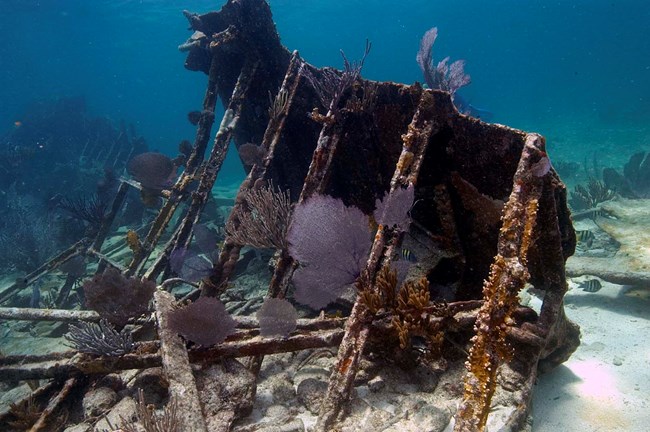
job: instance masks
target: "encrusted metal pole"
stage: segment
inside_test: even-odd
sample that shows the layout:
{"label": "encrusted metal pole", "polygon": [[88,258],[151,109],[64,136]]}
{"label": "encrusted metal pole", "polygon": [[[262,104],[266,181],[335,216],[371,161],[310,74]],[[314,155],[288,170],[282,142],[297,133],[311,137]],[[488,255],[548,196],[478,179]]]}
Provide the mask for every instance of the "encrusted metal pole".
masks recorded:
{"label": "encrusted metal pole", "polygon": [[84,238],[56,256],[26,276],[17,280],[17,281],[2,292],[2,297],[0,297],[0,305],[8,300],[18,291],[32,284],[42,276],[45,274],[54,270],[77,255],[85,253],[89,243],[88,239]]}
{"label": "encrusted metal pole", "polygon": [[206,422],[202,410],[202,406],[190,364],[185,344],[175,332],[169,328],[168,315],[175,300],[172,294],[158,289],[154,295],[159,338],[161,343],[160,350],[164,373],[169,383],[170,396],[175,397],[178,408],[179,421],[183,430],[189,430],[201,432],[207,432]]}
{"label": "encrusted metal pole", "polygon": [[[261,145],[266,151],[262,166],[254,165],[241,185],[235,200],[235,204],[228,220],[234,222],[234,226],[238,226],[238,221],[236,220],[237,208],[244,204],[243,196],[246,191],[254,187],[256,183],[265,177],[268,167],[272,161],[275,148],[281,136],[286,119],[299,84],[303,63],[297,51],[293,51],[279,94],[286,91],[287,101],[282,110],[275,116],[270,116]],[[227,235],[222,250],[217,261],[214,265],[209,279],[202,284],[202,295],[211,296],[217,296],[222,293],[238,259],[241,245],[235,244]]]}
{"label": "encrusted metal pole", "polygon": [[242,68],[239,77],[215,138],[209,158],[197,173],[199,177],[199,185],[192,195],[192,199],[187,212],[172,238],[154,264],[150,266],[143,276],[148,279],[153,279],[161,272],[167,263],[169,254],[175,248],[181,245],[186,245],[192,233],[192,229],[207,201],[226,156],[233,132],[237,124],[249,88],[254,79],[259,63],[251,61],[246,63]]}
{"label": "encrusted metal pole", "polygon": [[[327,432],[331,430],[341,414],[343,407],[350,397],[364,347],[368,339],[370,327],[370,315],[364,304],[357,299],[347,322],[345,335],[339,348],[337,361],[330,377],[327,393],[322,403],[315,431]],[[424,91],[421,95],[418,108],[403,138],[403,147],[391,183],[390,191],[403,186],[414,185],[431,136],[438,130],[438,125],[432,120],[435,116],[434,98],[430,91]],[[391,256],[393,249],[399,242],[400,233],[388,233],[381,224],[377,232],[365,270],[368,274],[369,280],[373,280],[382,256]],[[390,235],[395,239],[385,252],[384,250]]]}
{"label": "encrusted metal pole", "polygon": [[210,66],[207,85],[203,103],[203,109],[197,126],[197,130],[192,151],[186,163],[185,169],[171,190],[170,196],[159,212],[142,244],[140,250],[135,253],[132,261],[129,265],[128,274],[135,274],[147,259],[169,223],[173,215],[186,194],[187,189],[195,179],[204,157],[214,121],[214,114],[218,92],[217,84],[218,74],[218,61],[213,58]]}
{"label": "encrusted metal pole", "polygon": [[472,338],[473,345],[466,365],[468,370],[465,380],[465,394],[456,416],[455,431],[460,432],[484,431],[490,410],[492,397],[497,387],[497,373],[500,366],[512,358],[512,349],[506,340],[508,326],[513,325],[512,313],[518,305],[518,294],[529,278],[528,267],[528,251],[534,240],[534,233],[543,183],[542,175],[537,175],[532,168],[533,164],[545,156],[542,137],[530,133],[526,138],[525,144],[513,182],[513,189],[503,211],[502,226],[499,234],[498,253],[491,267],[489,279],[485,282],[483,290],[484,303],[480,310],[475,327],[476,335]]}

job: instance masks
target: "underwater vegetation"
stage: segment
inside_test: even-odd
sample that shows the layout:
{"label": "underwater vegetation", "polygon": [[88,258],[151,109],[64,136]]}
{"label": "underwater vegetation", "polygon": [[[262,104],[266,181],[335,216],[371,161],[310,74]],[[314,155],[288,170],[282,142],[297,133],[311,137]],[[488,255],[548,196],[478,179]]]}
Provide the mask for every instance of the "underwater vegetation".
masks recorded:
{"label": "underwater vegetation", "polygon": [[209,297],[200,297],[197,301],[173,311],[169,315],[169,324],[171,329],[188,340],[204,346],[210,346],[222,342],[228,336],[235,331],[235,322],[228,314],[223,304],[217,299]]}
{"label": "underwater vegetation", "polygon": [[274,190],[273,185],[269,185],[247,190],[242,197],[244,205],[237,207],[233,216],[229,220],[225,228],[232,241],[242,245],[249,245],[256,248],[264,248],[287,249],[286,231],[291,217],[291,202],[288,193]]}
{"label": "underwater vegetation", "polygon": [[[84,237],[91,236],[96,232],[118,187],[117,177],[131,158],[147,149],[144,139],[136,134],[134,127],[123,123],[117,126],[107,118],[89,116],[83,98],[63,98],[38,102],[29,107],[21,117],[20,125],[0,137],[0,268],[7,270],[15,269],[28,273],[59,251]],[[137,203],[133,203],[132,208],[137,208]]]}
{"label": "underwater vegetation", "polygon": [[650,153],[640,152],[632,155],[629,160],[624,166],[622,174],[612,168],[605,168],[602,173],[604,182],[606,186],[626,198],[650,198]]}
{"label": "underwater vegetation", "polygon": [[446,57],[435,64],[433,58],[433,47],[438,35],[438,29],[434,27],[425,33],[421,40],[419,49],[416,59],[429,88],[442,90],[447,92],[451,95],[453,100],[457,91],[464,86],[470,84],[471,80],[470,76],[464,72],[465,60],[458,60],[449,64],[450,57]]}
{"label": "underwater vegetation", "polygon": [[102,273],[94,276],[84,282],[83,287],[87,307],[96,311],[105,319],[112,324],[122,327],[131,319],[147,312],[149,307],[149,303],[156,288],[155,282],[132,277],[127,278],[117,269],[109,267]]}
{"label": "underwater vegetation", "polygon": [[101,319],[98,324],[86,322],[82,322],[70,325],[69,330],[65,337],[75,348],[79,352],[100,356],[116,357],[132,352],[135,348],[130,330],[124,328],[119,332],[115,330],[107,320]]}
{"label": "underwater vegetation", "polygon": [[573,210],[584,210],[596,208],[597,205],[611,199],[616,195],[615,191],[610,189],[602,182],[594,178],[590,178],[586,187],[580,184],[575,186],[573,191],[570,194],[569,204]]}
{"label": "underwater vegetation", "polygon": [[140,432],[142,427],[147,432],[182,432],[183,430],[179,419],[178,408],[178,404],[173,397],[164,407],[162,413],[156,413],[151,405],[146,403],[143,389],[138,389],[138,399],[136,403],[136,410],[137,422],[122,418],[118,430],[126,432]]}

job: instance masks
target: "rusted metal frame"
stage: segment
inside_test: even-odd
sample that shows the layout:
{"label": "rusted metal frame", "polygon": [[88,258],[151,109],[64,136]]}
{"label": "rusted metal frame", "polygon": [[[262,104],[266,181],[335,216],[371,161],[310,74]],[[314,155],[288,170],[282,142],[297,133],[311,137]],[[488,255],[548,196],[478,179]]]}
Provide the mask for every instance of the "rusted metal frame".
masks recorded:
{"label": "rusted metal frame", "polygon": [[194,175],[204,159],[205,151],[210,140],[211,132],[215,117],[215,109],[218,96],[218,76],[219,62],[213,55],[211,62],[208,77],[208,81],[203,103],[203,110],[198,122],[193,149],[186,163],[185,171],[189,174]]}
{"label": "rusted metal frame", "polygon": [[[238,316],[233,318],[238,322],[236,326],[238,330],[235,334],[231,335],[226,343],[230,352],[238,350],[254,350],[255,348],[248,347],[247,343],[254,337],[259,336],[259,324],[257,320],[249,317]],[[38,355],[7,355],[0,358],[0,366],[33,364],[54,361],[68,360],[77,355],[79,352],[72,350]],[[299,319],[297,323],[296,335],[310,337],[321,332],[326,332],[332,330],[339,330],[344,327],[346,318],[336,318],[334,319]],[[135,352],[150,353],[157,352],[160,345],[158,341],[135,342]],[[260,341],[256,340],[251,342],[252,346],[260,347]],[[88,321],[98,321],[100,317],[92,317]],[[468,310],[459,310],[458,314],[466,314]],[[269,343],[265,338],[264,343]],[[473,308],[478,310],[478,306]],[[303,339],[300,343],[305,343]]]}
{"label": "rusted metal frame", "polygon": [[[280,139],[288,114],[290,110],[300,82],[302,68],[304,64],[297,51],[293,51],[282,85],[278,92],[287,92],[287,102],[283,110],[276,117],[270,116],[261,144],[266,150],[262,168],[255,164],[250,171],[246,179],[242,182],[235,200],[235,206],[229,216],[229,222],[235,226],[239,225],[237,208],[245,204],[244,199],[245,192],[253,187],[265,177],[267,170],[273,159],[276,146]],[[213,287],[217,287],[218,291],[214,294],[219,296],[225,288],[235,266],[241,249],[241,245],[236,244],[227,236],[224,242],[228,249],[219,256],[219,260],[214,266],[211,279]],[[281,293],[283,285],[287,287],[289,279],[286,277],[287,269],[294,262],[286,250],[281,250],[267,293],[267,297],[285,297]],[[249,359],[248,368],[257,378],[263,362],[264,355],[255,355]],[[256,381],[252,390],[253,399],[257,388]]]}
{"label": "rusted metal frame", "polygon": [[97,251],[101,251],[102,246],[118,213],[124,204],[129,189],[129,185],[122,180],[119,186],[116,194],[111,205],[111,209],[105,216],[92,244],[91,248]]}
{"label": "rusted metal frame", "polygon": [[184,342],[169,326],[168,315],[172,308],[175,300],[173,295],[165,291],[157,290],[154,294],[154,301],[158,326],[158,333],[160,341],[160,354],[166,379],[169,383],[169,390],[170,396],[175,398],[178,408],[179,421],[182,430],[191,430],[201,432],[207,432],[207,428],[198,391]]}
{"label": "rusted metal frame", "polygon": [[47,426],[51,426],[53,425],[48,425],[54,412],[63,402],[70,393],[77,383],[78,379],[74,377],[67,379],[62,388],[55,397],[51,399],[39,418],[34,425],[30,428],[29,432],[37,432],[43,430]]}
{"label": "rusted metal frame", "polygon": [[[61,385],[61,381],[48,380],[45,384],[37,388],[30,393],[13,402],[16,406],[24,406],[29,402],[30,398],[32,401],[46,394],[52,393]],[[6,424],[12,416],[10,409],[5,409],[0,414],[0,424]]]}
{"label": "rusted metal frame", "polygon": [[[337,147],[340,140],[340,135],[343,131],[339,121],[333,121],[335,122],[325,123],[321,130],[308,172],[306,176],[298,203],[316,194],[323,193],[326,187],[329,176],[331,172],[331,164]],[[334,116],[335,112],[331,108],[326,117]]]}
{"label": "rusted metal frame", "polygon": [[113,260],[104,254],[103,254],[91,247],[85,252],[89,255],[91,255],[99,259],[99,264],[97,269],[97,273],[102,273],[106,266],[109,265],[117,269],[121,272],[126,272],[128,269],[121,264]]}
{"label": "rusted metal frame", "polygon": [[34,320],[53,321],[72,322],[81,320],[86,321],[99,321],[100,317],[98,313],[94,311],[86,311],[58,309],[25,308],[9,307],[0,307],[0,319],[5,320]]}
{"label": "rusted metal frame", "polygon": [[[280,91],[288,91],[288,99],[284,110],[275,118],[270,118],[261,143],[267,151],[263,161],[263,166],[254,165],[245,179],[240,186],[238,193],[235,199],[235,205],[229,216],[229,221],[234,221],[237,213],[236,209],[244,203],[243,193],[254,186],[256,182],[263,178],[273,158],[275,149],[284,128],[287,116],[297,91],[303,65],[304,65],[297,51],[293,51]],[[223,247],[208,279],[201,284],[202,295],[214,297],[220,296],[226,288],[228,280],[239,258],[241,246],[231,241],[230,236],[226,236]]]}
{"label": "rusted metal frame", "polygon": [[[152,354],[129,354],[116,358],[99,357],[91,358],[86,355],[80,355],[73,357],[68,363],[61,359],[32,364],[12,364],[0,366],[0,381],[56,378],[113,373],[120,370],[160,367],[163,363],[160,353]],[[321,329],[303,332],[286,337],[276,337],[270,338],[258,336],[246,339],[223,343],[206,350],[196,351],[189,351],[189,362],[210,362],[217,361],[223,357],[245,357],[332,347],[339,345],[344,333],[343,328],[334,328],[327,330]]]}
{"label": "rusted metal frame", "polygon": [[[521,329],[513,328],[509,329],[509,337],[518,332],[525,333],[524,341],[537,342],[532,345],[535,349],[530,352],[528,362],[528,375],[521,375],[522,381],[518,390],[515,394],[517,406],[515,411],[510,417],[507,425],[512,430],[519,430],[523,428],[529,416],[533,391],[540,365],[540,359],[546,359],[550,356],[550,363],[554,366],[566,360],[579,344],[579,329],[577,325],[569,321],[564,312],[564,296],[567,290],[566,274],[564,270],[565,263],[559,222],[556,192],[558,185],[551,175],[545,177],[543,196],[540,199],[540,206],[544,205],[547,212],[546,217],[539,218],[537,230],[547,239],[547,247],[555,251],[549,250],[545,253],[547,267],[555,269],[553,276],[549,280],[549,285],[545,287],[545,294],[539,317],[535,323],[524,323]],[[542,146],[541,138],[537,141],[537,145]]]}
{"label": "rusted metal frame", "polygon": [[[370,329],[371,317],[366,307],[357,299],[346,325],[346,332],[339,348],[337,361],[330,377],[328,389],[322,403],[317,423],[314,430],[324,432],[331,430],[342,414],[344,405],[349,401],[363,350],[367,342]],[[438,130],[438,125],[434,123],[435,109],[431,92],[425,91],[421,96],[417,110],[403,137],[403,147],[391,181],[390,192],[401,187],[415,184],[430,137]],[[379,225],[365,270],[369,279],[373,281],[382,257],[391,257],[394,249],[398,246],[403,234]],[[386,249],[385,244],[390,244]]]}
{"label": "rusted metal frame", "polygon": [[[27,320],[73,322],[80,321],[97,322],[102,318],[97,312],[85,310],[47,309],[25,308],[0,308],[0,319],[9,320]],[[297,331],[325,330],[342,326],[347,318],[331,318],[323,319],[320,318],[316,319],[297,319]],[[259,323],[257,319],[253,317],[241,316],[234,316],[233,318],[236,322],[236,328],[241,329],[259,329]],[[139,324],[146,322],[148,318],[138,318],[129,322]],[[450,307],[455,304],[451,302]]]}
{"label": "rusted metal frame", "polygon": [[186,247],[190,239],[194,225],[198,220],[207,200],[227,153],[230,142],[249,88],[254,79],[259,63],[252,61],[247,61],[243,66],[217,133],[215,137],[214,142],[209,158],[198,171],[199,184],[196,190],[192,194],[192,198],[187,211],[183,219],[176,230],[172,238],[166,245],[163,251],[144,274],[145,279],[153,279],[159,275],[167,264],[169,255],[172,250],[182,245]]}
{"label": "rusted metal frame", "polygon": [[[505,366],[506,360],[504,352],[508,350],[500,332],[507,333],[507,326],[511,325],[510,311],[518,306],[517,294],[523,287],[529,276],[527,268],[527,255],[531,245],[537,217],[537,211],[542,191],[542,178],[534,175],[531,171],[532,164],[544,151],[543,139],[537,134],[527,134],[517,169],[514,176],[512,192],[503,210],[502,225],[499,235],[497,254],[491,267],[489,277],[484,286],[484,302],[478,314],[475,329],[476,333],[467,363],[468,371],[465,378],[465,394],[456,414],[455,432],[483,431],[489,414],[492,397],[497,386],[496,377],[500,366]],[[528,361],[532,360],[536,363],[541,347],[537,347],[537,354],[529,355]],[[521,396],[525,401],[531,394]]]}
{"label": "rusted metal frame", "polygon": [[[244,357],[338,346],[343,338],[345,319],[326,319],[299,320],[298,330],[288,337],[259,337],[256,322],[244,317],[237,317],[241,322],[238,328],[246,328],[250,325],[253,330],[240,331],[231,337],[229,341],[207,349],[188,351],[189,361],[204,363],[217,361],[222,357]],[[72,358],[69,352],[30,357],[12,356],[0,362],[0,381],[13,380],[41,379],[103,374],[129,369],[142,369],[162,366],[162,359],[160,353],[151,353],[156,346],[152,341],[142,343],[142,351],[148,354],[128,354],[117,358],[95,357],[75,353]],[[454,317],[454,325],[449,331],[456,332],[465,332],[473,327],[481,302],[457,302],[449,305],[456,310]],[[372,322],[372,333],[380,335],[388,331],[389,327],[384,321]],[[512,337],[522,339],[521,334]],[[442,321],[443,317],[433,319]]]}
{"label": "rusted metal frame", "polygon": [[170,191],[170,196],[160,210],[148,233],[143,242],[139,252],[134,254],[127,273],[131,275],[136,274],[152,252],[167,227],[179,205],[186,195],[186,190],[196,177],[199,171],[209,141],[214,120],[214,114],[218,92],[217,80],[218,76],[218,61],[213,57],[211,63],[206,90],[203,103],[203,111],[198,124],[194,145],[185,169]]}
{"label": "rusted metal frame", "polygon": [[0,305],[12,297],[17,292],[29,286],[45,274],[54,270],[69,260],[78,255],[83,255],[86,251],[88,246],[89,240],[86,238],[80,240],[67,249],[48,261],[44,264],[26,276],[18,280],[3,291],[0,300]]}
{"label": "rusted metal frame", "polygon": [[[267,296],[270,297],[284,298],[291,278],[296,267],[293,259],[286,250],[282,250],[277,261],[268,289]],[[298,54],[295,50],[291,59],[296,58],[300,63],[299,69],[295,72],[296,76],[288,100],[286,111],[288,112],[295,96],[305,63],[299,58]],[[269,147],[265,161],[265,169],[269,165],[277,144],[286,119],[286,114],[280,118],[281,123],[277,130]],[[285,76],[285,81],[288,79]]]}

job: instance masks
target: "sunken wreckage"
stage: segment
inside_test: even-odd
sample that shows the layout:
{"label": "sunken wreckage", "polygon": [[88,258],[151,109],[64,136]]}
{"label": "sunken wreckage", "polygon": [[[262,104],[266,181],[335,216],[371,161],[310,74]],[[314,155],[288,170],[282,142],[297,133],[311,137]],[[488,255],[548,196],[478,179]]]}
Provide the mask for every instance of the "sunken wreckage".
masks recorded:
{"label": "sunken wreckage", "polygon": [[[438,318],[436,330],[470,347],[468,357],[452,360],[465,363],[464,392],[455,416],[455,431],[484,431],[494,395],[508,408],[497,428],[508,432],[523,429],[529,417],[532,390],[539,369],[546,370],[564,362],[579,345],[579,328],[565,317],[562,300],[566,291],[565,261],[575,250],[575,236],[566,202],[566,189],[553,169],[539,171],[539,163],[546,157],[544,137],[489,123],[458,113],[449,94],[415,85],[368,81],[359,77],[360,66],[347,64],[346,72],[316,68],[281,44],[265,0],[229,0],[220,11],[200,15],[185,13],[194,34],[180,49],[187,52],[186,69],[206,73],[208,82],[193,148],[183,173],[169,190],[162,191],[165,201],[145,239],[135,241],[132,260],[127,267],[111,261],[101,248],[128,189],[140,185],[124,178],[98,235],[71,247],[6,291],[0,301],[80,253],[100,260],[98,272],[111,265],[126,274],[159,281],[167,276],[170,251],[190,244],[192,232],[214,184],[230,144],[261,143],[266,154],[260,162],[249,166],[234,207],[246,206],[244,191],[269,182],[289,191],[292,202],[301,202],[316,194],[328,194],[371,214],[376,200],[389,190],[414,186],[416,204],[412,209],[408,234],[433,251],[419,265],[431,286],[446,286],[455,293],[446,318]],[[171,396],[175,396],[182,431],[230,430],[234,421],[250,411],[255,393],[255,378],[239,394],[243,401],[203,399],[204,379],[199,387],[192,363],[211,364],[225,357],[246,357],[249,370],[256,376],[264,355],[338,345],[338,358],[332,371],[315,430],[331,431],[344,416],[364,352],[378,349],[377,338],[384,340],[391,327],[380,322],[359,295],[348,318],[299,320],[298,331],[287,338],[262,337],[254,333],[255,319],[238,318],[238,334],[207,350],[190,350],[168,326],[168,313],[176,299],[162,288],[153,295],[158,339],[137,352],[110,359],[79,354],[55,359],[36,356],[14,362],[7,356],[0,365],[0,379],[60,378],[45,386],[52,396],[37,425],[43,426],[58,406],[86,376],[163,365]],[[399,251],[405,232],[379,225],[364,272],[371,295],[382,267]],[[226,290],[241,248],[228,237],[211,273],[200,285],[200,295],[218,297]],[[99,321],[96,312],[2,308],[2,318]],[[267,296],[285,297],[295,265],[286,250],[279,250]],[[540,313],[519,305],[518,294],[527,282],[545,293]],[[226,111],[210,147],[216,100],[221,99]],[[160,251],[153,252],[177,212],[185,212]],[[281,95],[270,105],[269,95]],[[230,221],[237,226],[235,210]]]}

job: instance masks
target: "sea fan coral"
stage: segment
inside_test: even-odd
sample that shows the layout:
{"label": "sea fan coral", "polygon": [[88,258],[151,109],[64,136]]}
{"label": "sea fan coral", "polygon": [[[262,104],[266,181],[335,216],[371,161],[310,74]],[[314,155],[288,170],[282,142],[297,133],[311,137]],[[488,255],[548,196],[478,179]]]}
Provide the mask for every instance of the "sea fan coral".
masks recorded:
{"label": "sea fan coral", "polygon": [[101,317],[118,326],[124,326],[130,318],[136,317],[146,312],[156,287],[154,282],[135,278],[126,278],[116,269],[111,267],[105,270],[103,274],[99,274],[84,282],[83,287],[87,306],[99,313]]}
{"label": "sea fan coral", "polygon": [[154,152],[148,152],[137,155],[127,163],[127,172],[144,187],[150,189],[159,190],[169,186],[171,179],[176,167],[171,159],[167,156],[163,154]]}
{"label": "sea fan coral", "polygon": [[469,84],[471,80],[469,75],[464,73],[465,60],[458,60],[448,65],[449,57],[443,58],[434,68],[432,49],[437,37],[437,28],[433,27],[425,33],[421,41],[419,50],[416,59],[421,69],[427,84],[430,88],[443,90],[448,92],[453,96],[458,89]]}
{"label": "sea fan coral", "polygon": [[[246,207],[238,205],[234,211],[236,217],[230,219],[226,225],[226,229],[231,241],[243,245],[249,245],[256,248],[266,248],[287,249],[286,233],[290,218],[291,210],[291,203],[288,191],[275,190],[272,184],[248,190],[243,194]],[[236,218],[238,224],[233,223]]]}
{"label": "sea fan coral", "polygon": [[409,216],[409,212],[413,204],[414,198],[414,188],[412,184],[405,188],[398,188],[385,195],[381,200],[376,200],[376,209],[374,213],[374,217],[377,223],[384,225],[388,227],[396,226],[403,229],[407,226],[410,220]]}
{"label": "sea fan coral", "polygon": [[293,281],[296,287],[295,300],[316,309],[320,309],[336,299],[342,292],[345,286],[355,281],[360,274],[366,262],[371,244],[371,237],[368,218],[361,210],[355,207],[347,207],[341,200],[328,196],[318,195],[305,201],[296,207],[288,235],[289,254],[302,265],[294,274]]}
{"label": "sea fan coral", "polygon": [[169,324],[171,329],[181,335],[188,340],[204,346],[210,346],[224,341],[227,336],[234,333],[236,322],[229,315],[224,306],[218,299],[210,297],[200,297],[198,300],[185,307],[172,311],[169,315]]}
{"label": "sea fan coral", "polygon": [[259,321],[261,336],[269,336],[280,335],[286,337],[290,333],[296,329],[298,315],[295,309],[287,300],[275,298],[267,298],[264,303],[257,313],[257,317]]}

